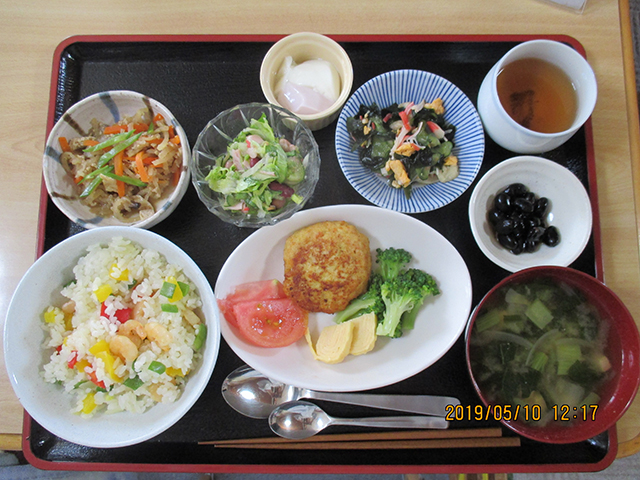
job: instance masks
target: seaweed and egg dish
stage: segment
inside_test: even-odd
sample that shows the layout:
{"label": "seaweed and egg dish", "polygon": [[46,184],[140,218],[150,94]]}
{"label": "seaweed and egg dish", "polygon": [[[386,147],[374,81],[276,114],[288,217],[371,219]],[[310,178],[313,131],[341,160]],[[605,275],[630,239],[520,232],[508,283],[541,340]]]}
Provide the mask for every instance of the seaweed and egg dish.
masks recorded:
{"label": "seaweed and egg dish", "polygon": [[[516,284],[507,284],[496,291],[478,314],[470,336],[469,355],[472,372],[486,402],[493,404],[509,405],[511,409],[520,408],[529,411],[528,420],[532,425],[543,426],[558,418],[564,410],[583,413],[575,416],[576,421],[589,420],[588,412],[597,410],[600,399],[600,389],[614,373],[606,354],[607,338],[607,324],[601,317],[597,309],[575,288],[558,280],[543,278]],[[520,415],[519,420],[525,420],[525,415]]]}
{"label": "seaweed and egg dish", "polygon": [[357,145],[360,161],[367,168],[387,179],[393,188],[403,189],[407,198],[410,198],[412,186],[451,181],[458,177],[460,170],[457,156],[452,154],[456,127],[446,121],[444,102],[440,97],[428,103],[424,100],[418,103],[412,102],[396,103],[383,108],[374,103],[370,105],[360,105],[358,112],[347,120],[347,130]]}

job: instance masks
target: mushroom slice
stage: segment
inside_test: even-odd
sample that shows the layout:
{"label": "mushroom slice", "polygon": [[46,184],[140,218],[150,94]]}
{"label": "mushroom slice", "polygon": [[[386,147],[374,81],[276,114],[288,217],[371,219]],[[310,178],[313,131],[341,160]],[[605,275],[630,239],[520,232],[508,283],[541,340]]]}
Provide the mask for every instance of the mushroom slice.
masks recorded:
{"label": "mushroom slice", "polygon": [[154,208],[151,203],[139,195],[129,196],[118,198],[113,204],[112,209],[114,217],[123,222],[131,222],[139,220],[143,220],[150,217],[154,214]]}

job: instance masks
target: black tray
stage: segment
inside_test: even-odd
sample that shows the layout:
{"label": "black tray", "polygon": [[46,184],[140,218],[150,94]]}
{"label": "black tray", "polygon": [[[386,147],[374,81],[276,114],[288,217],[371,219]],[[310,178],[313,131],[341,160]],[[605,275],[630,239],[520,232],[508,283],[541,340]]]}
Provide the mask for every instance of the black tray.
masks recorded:
{"label": "black tray", "polygon": [[[223,400],[219,390],[225,376],[243,363],[222,340],[215,371],[201,398],[177,424],[152,440],[128,448],[100,449],[77,446],[56,437],[26,415],[24,449],[30,462],[42,469],[199,471],[218,472],[444,472],[587,471],[603,469],[614,460],[617,448],[615,427],[590,441],[562,446],[543,444],[522,438],[521,448],[506,448],[370,451],[305,451],[217,449],[212,446],[198,445],[198,441],[272,436],[266,421],[249,419],[233,411]],[[192,146],[204,125],[219,112],[240,103],[265,101],[258,82],[261,60],[278,36],[194,36],[168,37],[72,37],[59,46],[54,57],[48,129],[74,103],[91,94],[110,89],[126,89],[141,92],[164,103],[181,122]],[[453,82],[475,103],[481,81],[494,63],[511,47],[530,38],[550,38],[566,42],[583,53],[581,45],[569,36],[445,36],[336,36],[350,55],[354,68],[354,90],[374,76],[394,69],[415,68],[436,73]],[[255,230],[225,224],[205,209],[191,186],[175,212],[152,230],[172,240],[196,261],[212,285],[230,252]],[[460,198],[438,210],[413,216],[435,228],[457,248],[469,267],[473,286],[473,305],[508,272],[493,264],[479,250],[470,231],[467,209],[474,183]],[[434,366],[400,383],[376,390],[381,393],[456,395],[464,405],[479,405],[465,366],[463,337]],[[601,269],[595,176],[590,122],[585,125],[569,142],[544,156],[573,170],[591,194],[594,211],[594,230],[588,246],[572,266],[600,278]],[[334,204],[368,204],[349,184],[338,166],[334,145],[335,123],[315,133],[322,160],[321,175],[314,194],[305,208]],[[40,253],[82,229],[69,221],[52,203],[43,190],[40,236]],[[514,155],[487,138],[485,158],[475,182],[495,164]],[[371,409],[330,404],[325,406],[332,415],[343,416],[371,415]],[[451,428],[499,426],[498,422],[455,422]],[[332,434],[348,430],[335,427]],[[505,428],[504,435],[515,435]]]}

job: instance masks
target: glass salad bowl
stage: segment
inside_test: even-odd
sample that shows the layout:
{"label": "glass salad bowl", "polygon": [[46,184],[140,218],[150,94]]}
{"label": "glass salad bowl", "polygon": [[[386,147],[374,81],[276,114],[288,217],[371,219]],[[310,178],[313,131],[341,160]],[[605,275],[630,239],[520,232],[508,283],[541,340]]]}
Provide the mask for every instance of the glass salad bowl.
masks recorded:
{"label": "glass salad bowl", "polygon": [[192,181],[200,199],[210,211],[224,221],[242,227],[256,228],[274,224],[289,217],[302,208],[313,193],[319,177],[320,159],[318,146],[311,132],[299,118],[287,110],[270,104],[258,103],[249,103],[235,106],[219,114],[206,125],[199,135],[193,149],[191,167]]}

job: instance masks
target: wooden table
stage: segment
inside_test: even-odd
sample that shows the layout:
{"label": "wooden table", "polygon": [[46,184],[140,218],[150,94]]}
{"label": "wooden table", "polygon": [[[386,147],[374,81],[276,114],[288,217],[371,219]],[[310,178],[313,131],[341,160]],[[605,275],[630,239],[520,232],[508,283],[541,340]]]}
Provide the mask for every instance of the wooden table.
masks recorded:
{"label": "wooden table", "polygon": [[[283,0],[272,2],[248,0],[240,8],[236,2],[189,0],[179,2],[137,3],[123,0],[74,2],[70,0],[17,2],[0,0],[0,36],[2,43],[0,50],[1,145],[0,274],[0,321],[3,325],[11,296],[19,280],[35,259],[40,196],[42,151],[45,140],[52,57],[55,47],[67,36],[85,34],[285,34],[304,30],[331,34],[566,34],[581,42],[598,79],[599,97],[592,119],[595,148],[605,281],[625,302],[640,324],[640,268],[637,209],[640,203],[633,195],[640,186],[640,138],[628,1],[589,0],[584,14],[580,15],[538,0],[495,0],[491,2],[434,0],[429,2],[414,0],[370,0],[366,2]],[[6,370],[0,367],[0,449],[19,450],[23,411],[10,386]],[[619,456],[626,456],[640,451],[640,400],[639,396],[618,425]]]}

